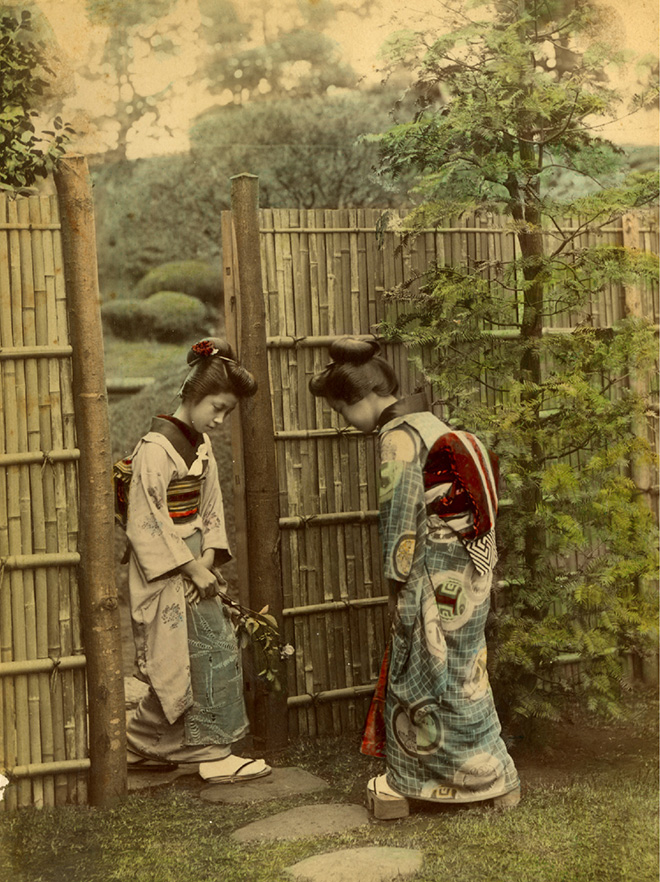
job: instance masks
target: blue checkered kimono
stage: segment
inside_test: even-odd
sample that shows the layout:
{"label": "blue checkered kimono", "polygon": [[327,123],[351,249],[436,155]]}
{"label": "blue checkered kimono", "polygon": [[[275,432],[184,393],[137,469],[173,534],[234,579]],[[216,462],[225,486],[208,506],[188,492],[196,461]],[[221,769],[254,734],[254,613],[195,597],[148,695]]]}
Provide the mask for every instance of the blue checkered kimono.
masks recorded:
{"label": "blue checkered kimono", "polygon": [[[430,449],[450,429],[431,413],[415,413],[390,420],[381,430],[380,526],[386,579],[397,583],[397,609],[393,624],[385,705],[386,758],[390,785],[407,797],[447,803],[463,803],[493,798],[514,789],[519,784],[517,772],[503,741],[486,668],[485,624],[489,608],[495,553],[471,546],[465,537],[474,535],[475,513],[468,508],[443,518],[433,513],[433,506],[442,495],[454,493],[456,487],[450,479],[425,490],[424,469]],[[488,548],[494,549],[494,531],[490,531]]]}

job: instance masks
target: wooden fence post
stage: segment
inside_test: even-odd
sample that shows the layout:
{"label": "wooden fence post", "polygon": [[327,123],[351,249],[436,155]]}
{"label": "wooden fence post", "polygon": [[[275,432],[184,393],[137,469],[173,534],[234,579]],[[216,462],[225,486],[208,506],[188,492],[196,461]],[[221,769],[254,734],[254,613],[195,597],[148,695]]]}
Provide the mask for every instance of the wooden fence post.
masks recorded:
{"label": "wooden fence post", "polygon": [[77,438],[80,455],[78,472],[81,515],[79,543],[81,607],[87,667],[91,769],[89,787],[89,803],[98,806],[110,804],[127,793],[125,713],[119,613],[114,571],[114,511],[111,480],[111,452],[103,354],[103,342],[99,303],[94,215],[90,177],[85,156],[74,154],[61,157],[55,178],[60,204],[63,250],[70,329],[73,351],[73,381]]}
{"label": "wooden fence post", "polygon": [[[230,421],[233,459],[233,500],[234,522],[233,552],[237,567],[238,589],[240,603],[249,607],[250,591],[249,557],[247,547],[245,485],[241,420],[238,416]],[[223,211],[221,220],[222,238],[222,253],[224,276],[224,315],[225,319],[224,336],[236,352],[240,352],[240,296],[235,255],[235,236],[231,211]],[[246,695],[250,708],[252,695]]]}
{"label": "wooden fence post", "polygon": [[[265,306],[263,297],[258,209],[258,177],[242,173],[232,178],[231,205],[235,231],[240,293],[239,359],[257,378],[259,390],[255,397],[241,401],[240,414],[243,444],[247,532],[247,547],[250,565],[250,607],[258,611],[266,605],[282,627],[282,597],[279,540],[279,508],[276,458],[266,342]],[[282,692],[270,691],[257,679],[254,700],[254,745],[263,750],[280,750],[286,745],[288,732],[286,691],[283,664],[281,670]]]}

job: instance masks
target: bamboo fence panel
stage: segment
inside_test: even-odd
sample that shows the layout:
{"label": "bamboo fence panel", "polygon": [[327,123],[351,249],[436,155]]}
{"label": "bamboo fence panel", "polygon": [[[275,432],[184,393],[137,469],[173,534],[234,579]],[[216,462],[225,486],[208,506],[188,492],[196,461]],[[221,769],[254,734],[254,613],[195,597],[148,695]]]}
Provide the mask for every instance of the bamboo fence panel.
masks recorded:
{"label": "bamboo fence panel", "polygon": [[[386,591],[383,580],[377,522],[377,449],[375,439],[346,428],[323,400],[315,399],[308,391],[309,379],[329,361],[327,346],[339,335],[377,333],[379,323],[405,312],[406,304],[387,298],[393,289],[415,295],[425,270],[433,263],[478,268],[486,280],[494,278],[496,268],[519,257],[515,237],[498,216],[452,218],[447,228],[426,231],[411,241],[387,230],[378,243],[377,224],[383,213],[376,210],[330,210],[268,209],[260,212],[263,279],[279,492],[284,634],[297,650],[289,672],[289,730],[292,735],[336,734],[361,728],[378,674],[388,632]],[[423,364],[428,352],[414,364],[403,345],[384,345],[384,354],[396,370],[404,396],[424,385]],[[617,288],[600,293],[587,310],[596,326],[609,326],[624,315],[623,293]],[[622,244],[622,228],[615,224],[600,235],[582,229],[576,237],[575,247],[596,243]],[[653,222],[640,228],[640,248],[658,250],[657,227]],[[645,314],[657,321],[657,291],[642,291]],[[520,293],[510,292],[512,330],[521,317]],[[546,327],[565,333],[567,318],[548,316]],[[503,393],[491,389],[484,398],[492,406],[504,400]],[[572,326],[585,320],[585,311],[570,315]],[[229,217],[222,225],[227,249],[231,222]],[[434,402],[433,410],[442,417],[443,405]]]}
{"label": "bamboo fence panel", "polygon": [[86,777],[88,768],[85,663],[81,638],[76,575],[77,553],[77,452],[73,418],[73,397],[58,206],[56,197],[19,197],[13,200],[0,195],[0,466],[0,768],[8,771],[11,782],[0,805],[8,810],[30,805],[41,807],[86,802]]}

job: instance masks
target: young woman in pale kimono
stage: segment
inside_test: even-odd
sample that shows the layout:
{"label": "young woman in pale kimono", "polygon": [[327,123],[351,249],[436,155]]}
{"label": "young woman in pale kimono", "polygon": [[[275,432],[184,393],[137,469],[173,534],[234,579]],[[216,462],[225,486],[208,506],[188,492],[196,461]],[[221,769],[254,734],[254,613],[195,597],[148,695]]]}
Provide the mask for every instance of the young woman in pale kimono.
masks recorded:
{"label": "young woman in pale kimono", "polygon": [[378,343],[349,337],[334,342],[330,348],[332,362],[309,382],[312,394],[322,397],[351,425],[366,434],[379,431],[381,463],[379,503],[384,572],[390,594],[392,617],[391,640],[368,718],[362,745],[363,753],[387,758],[387,773],[368,781],[367,802],[377,818],[403,818],[409,811],[408,798],[453,805],[489,800],[504,807],[519,801],[519,777],[500,735],[501,729],[488,680],[484,631],[496,556],[494,526],[497,504],[497,477],[488,452],[473,434],[453,431],[433,414],[424,411],[420,397],[397,399],[398,382],[389,364],[378,355]]}
{"label": "young woman in pale kimono", "polygon": [[226,584],[218,568],[230,559],[217,466],[207,433],[221,425],[240,399],[256,393],[256,380],[235,359],[231,347],[224,340],[214,338],[195,344],[186,357],[190,368],[180,392],[181,402],[174,414],[155,417],[148,433],[140,440],[133,454],[126,529],[130,547],[129,572],[130,603],[139,675],[151,687],[127,722],[129,769],[168,769],[179,763],[199,763],[200,776],[208,782],[227,783],[261,777],[272,771],[264,762],[233,755],[231,746],[248,732],[239,652],[233,626],[217,594]]}

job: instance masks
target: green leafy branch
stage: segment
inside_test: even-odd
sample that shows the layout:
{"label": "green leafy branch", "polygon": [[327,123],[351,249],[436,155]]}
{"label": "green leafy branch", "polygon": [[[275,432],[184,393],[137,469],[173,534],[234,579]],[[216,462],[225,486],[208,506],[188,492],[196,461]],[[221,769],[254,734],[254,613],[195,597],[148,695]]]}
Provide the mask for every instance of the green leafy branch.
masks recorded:
{"label": "green leafy branch", "polygon": [[259,664],[258,676],[264,681],[269,689],[279,692],[282,688],[279,677],[280,662],[291,658],[295,653],[294,647],[287,643],[282,643],[277,620],[268,611],[268,604],[258,612],[243,606],[220,591],[219,598],[230,610],[233,615],[240,648],[244,649],[251,644]]}
{"label": "green leafy branch", "polygon": [[48,84],[43,75],[52,76],[54,72],[46,65],[44,44],[31,39],[32,19],[29,11],[22,11],[20,20],[8,15],[0,17],[0,189],[22,193],[27,192],[39,177],[44,178],[52,171],[58,159],[64,152],[74,130],[57,115],[52,122],[52,129],[40,128],[41,115],[33,106]]}

